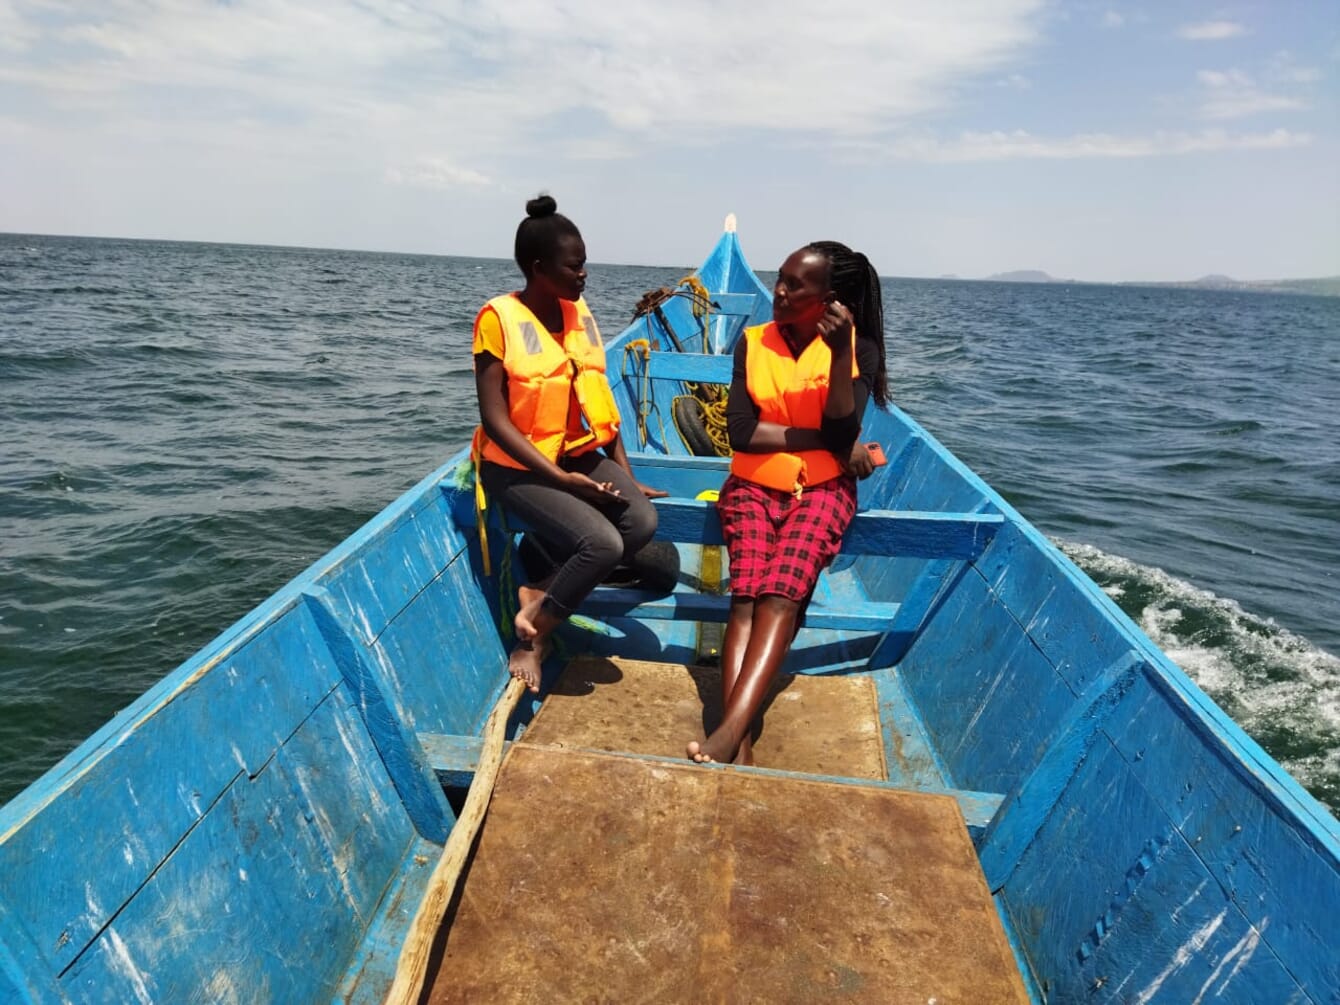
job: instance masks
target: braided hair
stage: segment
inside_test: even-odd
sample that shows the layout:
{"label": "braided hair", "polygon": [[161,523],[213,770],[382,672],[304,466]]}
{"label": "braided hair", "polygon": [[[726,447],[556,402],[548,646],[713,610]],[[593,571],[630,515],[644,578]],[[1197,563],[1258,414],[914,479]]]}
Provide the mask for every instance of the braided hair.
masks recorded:
{"label": "braided hair", "polygon": [[518,226],[515,239],[514,257],[524,276],[530,278],[533,265],[537,260],[547,262],[553,259],[559,251],[562,238],[570,236],[581,238],[579,230],[569,218],[557,212],[557,201],[547,193],[528,201],[526,205],[527,216]]}
{"label": "braided hair", "polygon": [[879,363],[877,371],[872,380],[872,395],[878,406],[887,407],[888,399],[884,322],[880,281],[877,272],[866,256],[836,241],[817,241],[809,243],[806,248],[824,257],[829,263],[829,287],[841,302],[852,312],[857,336],[872,339],[878,345]]}

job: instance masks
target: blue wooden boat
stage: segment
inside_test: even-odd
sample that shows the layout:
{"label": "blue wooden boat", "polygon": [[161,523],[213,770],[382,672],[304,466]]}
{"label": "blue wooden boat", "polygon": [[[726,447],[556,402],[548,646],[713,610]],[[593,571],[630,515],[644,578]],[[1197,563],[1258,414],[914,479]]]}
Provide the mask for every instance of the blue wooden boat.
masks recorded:
{"label": "blue wooden boat", "polygon": [[[484,576],[462,451],[146,693],[0,811],[0,1002],[378,1002],[385,998],[414,917],[479,763],[483,725],[506,686],[506,600],[517,566],[513,527],[495,524],[488,538],[497,576]],[[1340,1002],[1340,825],[1197,688],[1080,570],[907,414],[870,409],[863,436],[883,443],[890,462],[860,486],[861,509],[839,559],[825,575],[786,669],[802,682],[861,682],[876,698],[875,750],[885,776],[859,779],[840,761],[814,773],[839,791],[931,796],[957,807],[1023,989],[1036,1002]],[[724,615],[719,527],[705,495],[722,483],[726,460],[689,452],[702,384],[729,381],[729,350],[745,325],[767,319],[771,302],[728,228],[695,276],[606,345],[630,448],[642,481],[672,490],[660,505],[660,539],[677,543],[678,585],[658,594],[627,585],[601,587],[564,635],[539,698],[526,697],[508,729],[513,741],[537,733],[566,666],[605,657],[682,667],[709,666]],[[694,768],[605,742],[610,761],[661,776],[809,784],[794,768]],[[835,964],[831,998],[898,1002],[906,989],[862,983]],[[432,976],[439,990],[463,980],[448,952]],[[496,974],[493,1000],[531,995]],[[569,976],[595,964],[595,952],[556,968]],[[870,894],[888,900],[871,865]]]}

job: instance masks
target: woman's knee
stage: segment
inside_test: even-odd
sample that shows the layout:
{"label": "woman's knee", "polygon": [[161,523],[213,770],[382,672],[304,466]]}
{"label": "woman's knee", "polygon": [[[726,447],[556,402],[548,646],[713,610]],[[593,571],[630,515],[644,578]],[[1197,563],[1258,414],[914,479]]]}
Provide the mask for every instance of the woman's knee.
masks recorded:
{"label": "woman's knee", "polygon": [[625,553],[631,555],[647,545],[654,537],[658,523],[657,511],[650,501],[643,497],[631,502],[624,520],[622,534]]}
{"label": "woman's knee", "polygon": [[605,522],[598,526],[594,526],[581,536],[578,542],[577,551],[586,561],[606,572],[613,570],[623,557],[625,550],[624,540],[615,526]]}

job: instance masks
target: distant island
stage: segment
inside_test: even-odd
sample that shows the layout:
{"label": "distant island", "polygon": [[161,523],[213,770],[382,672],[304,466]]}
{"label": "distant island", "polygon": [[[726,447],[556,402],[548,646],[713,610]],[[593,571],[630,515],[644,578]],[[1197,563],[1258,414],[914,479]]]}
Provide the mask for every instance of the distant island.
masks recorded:
{"label": "distant island", "polygon": [[1147,281],[1097,282],[1057,278],[1040,269],[1005,271],[985,277],[983,281],[1020,283],[1045,283],[1193,289],[1340,296],[1340,276],[1305,279],[1252,280],[1238,280],[1222,274],[1209,274],[1193,280],[1181,281]]}
{"label": "distant island", "polygon": [[1159,282],[1125,283],[1119,285],[1130,285],[1275,293],[1290,293],[1326,296],[1340,296],[1340,276],[1304,279],[1254,280],[1238,280],[1219,274],[1210,274],[1195,280],[1180,282]]}
{"label": "distant island", "polygon": [[986,281],[1034,283],[1047,283],[1068,282],[1068,280],[1059,280],[1040,270],[1017,270],[999,273],[986,277]]}

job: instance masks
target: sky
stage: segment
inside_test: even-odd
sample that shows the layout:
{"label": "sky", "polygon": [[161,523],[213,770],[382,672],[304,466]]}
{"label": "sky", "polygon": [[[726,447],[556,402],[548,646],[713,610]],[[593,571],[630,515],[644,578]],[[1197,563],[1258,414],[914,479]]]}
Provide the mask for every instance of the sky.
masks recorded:
{"label": "sky", "polygon": [[0,0],[0,231],[195,240],[508,258],[526,199],[544,190],[580,226],[593,262],[696,265],[731,212],[754,267],[773,270],[790,250],[815,239],[837,239],[865,252],[883,275],[980,277],[1020,268],[1094,281],[1183,280],[1213,273],[1244,279],[1340,276],[1340,0],[1205,3],[1006,0],[255,0]]}

